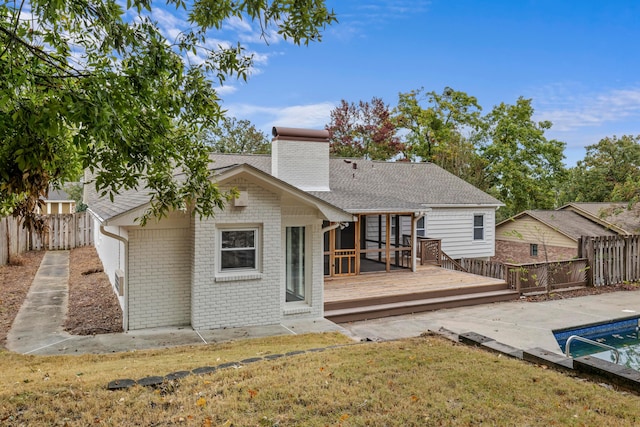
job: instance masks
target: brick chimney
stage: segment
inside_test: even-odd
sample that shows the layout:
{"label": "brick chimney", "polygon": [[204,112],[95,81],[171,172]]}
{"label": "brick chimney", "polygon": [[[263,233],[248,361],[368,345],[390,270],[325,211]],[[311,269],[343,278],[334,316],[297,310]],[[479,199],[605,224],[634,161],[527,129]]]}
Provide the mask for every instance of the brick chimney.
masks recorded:
{"label": "brick chimney", "polygon": [[295,128],[273,127],[272,132],[273,136],[272,143],[272,175],[305,191],[329,191],[329,143],[330,135],[328,130],[299,129]]}

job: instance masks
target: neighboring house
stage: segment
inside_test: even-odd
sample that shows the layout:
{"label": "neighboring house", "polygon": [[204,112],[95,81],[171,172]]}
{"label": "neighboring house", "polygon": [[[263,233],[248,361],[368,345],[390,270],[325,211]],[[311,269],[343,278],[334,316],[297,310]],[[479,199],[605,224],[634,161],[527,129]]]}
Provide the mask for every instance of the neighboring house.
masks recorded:
{"label": "neighboring house", "polygon": [[50,188],[47,197],[43,199],[44,207],[42,208],[43,214],[51,215],[52,214],[64,214],[75,213],[76,207],[76,201],[71,198],[71,196],[61,189]]}
{"label": "neighboring house", "polygon": [[91,186],[86,186],[85,202],[96,220],[96,247],[112,283],[117,283],[124,314],[125,329],[186,325],[199,329],[276,324],[290,318],[318,318],[323,316],[324,276],[356,274],[367,271],[390,271],[397,268],[416,269],[416,243],[419,234],[442,240],[442,247],[452,258],[477,257],[487,259],[494,254],[495,211],[502,203],[433,164],[375,162],[358,159],[329,159],[329,135],[327,131],[281,128],[275,128],[271,156],[212,154],[211,159],[221,189],[237,188],[240,195],[213,218],[199,219],[188,211],[171,213],[168,218],[140,227],[136,220],[149,207],[147,194],[131,191],[117,196],[112,204],[108,198],[99,198]]}
{"label": "neighboring house", "polygon": [[569,260],[578,256],[578,242],[581,236],[606,236],[618,234],[602,221],[597,222],[588,215],[586,216],[572,209],[563,209],[557,210],[529,210],[503,221],[496,225],[496,255],[491,259],[494,261],[520,264],[553,261]]}

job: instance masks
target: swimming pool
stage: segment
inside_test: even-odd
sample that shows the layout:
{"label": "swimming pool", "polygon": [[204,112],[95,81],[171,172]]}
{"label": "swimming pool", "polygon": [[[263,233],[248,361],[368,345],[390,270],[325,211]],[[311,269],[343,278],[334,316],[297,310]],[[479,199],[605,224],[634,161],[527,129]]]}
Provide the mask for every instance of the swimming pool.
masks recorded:
{"label": "swimming pool", "polygon": [[[575,335],[614,347],[619,351],[620,359],[619,363],[633,369],[640,371],[640,338],[639,333],[640,317],[635,316],[612,321],[553,331],[555,338],[563,352],[566,352],[566,343],[570,336]],[[613,351],[603,349],[594,345],[574,340],[570,345],[571,357],[577,357],[589,355],[608,361],[615,362],[615,356]]]}

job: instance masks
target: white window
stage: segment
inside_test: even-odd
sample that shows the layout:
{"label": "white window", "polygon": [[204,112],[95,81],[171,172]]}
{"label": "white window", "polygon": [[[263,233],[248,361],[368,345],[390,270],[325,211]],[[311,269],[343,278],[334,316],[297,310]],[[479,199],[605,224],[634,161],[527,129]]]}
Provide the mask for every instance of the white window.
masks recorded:
{"label": "white window", "polygon": [[473,240],[476,241],[480,240],[484,240],[484,215],[480,214],[476,214],[475,216],[474,214],[473,229]]}
{"label": "white window", "polygon": [[416,232],[417,236],[422,236],[422,237],[426,236],[426,217],[422,216],[417,222],[416,228]]}
{"label": "white window", "polygon": [[223,229],[219,230],[219,261],[218,270],[221,272],[256,271],[259,269],[259,228],[238,228],[236,229]]}

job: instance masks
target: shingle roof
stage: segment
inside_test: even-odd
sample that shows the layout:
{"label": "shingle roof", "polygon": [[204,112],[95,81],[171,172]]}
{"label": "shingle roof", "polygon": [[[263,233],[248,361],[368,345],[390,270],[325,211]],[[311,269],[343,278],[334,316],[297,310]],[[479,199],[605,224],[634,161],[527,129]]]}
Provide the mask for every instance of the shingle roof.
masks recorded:
{"label": "shingle roof", "polygon": [[[330,192],[308,192],[314,196],[348,212],[366,212],[379,211],[400,212],[419,211],[430,207],[475,206],[503,206],[501,202],[454,175],[431,163],[384,162],[358,159],[341,159],[331,158],[330,163]],[[94,190],[89,192],[86,202],[90,209],[102,218],[107,219],[143,205],[149,201],[149,194],[145,191],[127,191],[116,196],[112,204],[108,197],[98,198]],[[234,165],[247,164],[271,175],[271,156],[262,155],[211,154],[211,169],[221,171]]]}
{"label": "shingle roof", "polygon": [[586,203],[581,202],[579,203],[570,203],[560,209],[569,209],[572,207],[585,212],[594,217],[602,221],[613,225],[623,230],[628,234],[636,234],[640,233],[640,205],[627,202],[616,202]]}
{"label": "shingle roof", "polygon": [[502,206],[503,204],[498,200],[463,180],[432,163],[384,162],[359,159],[330,159],[330,192],[314,194],[350,212],[383,211],[417,211],[432,207],[455,206]]}
{"label": "shingle roof", "polygon": [[[386,162],[359,159],[331,158],[329,163],[330,171],[330,192],[309,192],[317,197],[350,212],[383,211],[417,211],[428,207],[447,206],[503,206],[500,201],[434,164],[430,163]],[[267,155],[236,155],[219,154],[211,156],[214,167],[224,167],[233,164],[247,163],[267,173],[271,173],[271,158]]]}
{"label": "shingle roof", "polygon": [[47,197],[43,200],[54,201],[70,201],[74,200],[71,197],[65,190],[53,188],[49,188],[49,189]]}
{"label": "shingle roof", "polygon": [[605,227],[586,218],[573,211],[543,210],[529,210],[524,213],[553,228],[571,238],[577,240],[582,236],[596,236],[617,235]]}

